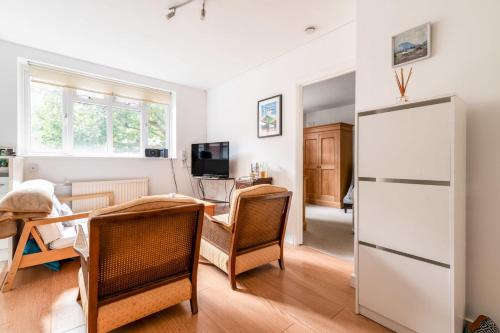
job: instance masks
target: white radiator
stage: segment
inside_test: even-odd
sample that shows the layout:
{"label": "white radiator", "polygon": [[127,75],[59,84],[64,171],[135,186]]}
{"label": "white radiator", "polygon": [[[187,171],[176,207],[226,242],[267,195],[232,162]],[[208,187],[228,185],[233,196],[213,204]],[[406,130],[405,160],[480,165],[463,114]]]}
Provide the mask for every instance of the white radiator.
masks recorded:
{"label": "white radiator", "polygon": [[[148,178],[144,178],[142,179],[114,180],[108,181],[97,181],[75,182],[72,183],[72,195],[77,195],[107,192],[114,192],[114,203],[118,204],[130,201],[148,195]],[[72,210],[75,212],[89,211],[95,209],[106,207],[109,205],[108,200],[105,196],[101,198],[97,198],[82,200],[77,200],[72,203]]]}

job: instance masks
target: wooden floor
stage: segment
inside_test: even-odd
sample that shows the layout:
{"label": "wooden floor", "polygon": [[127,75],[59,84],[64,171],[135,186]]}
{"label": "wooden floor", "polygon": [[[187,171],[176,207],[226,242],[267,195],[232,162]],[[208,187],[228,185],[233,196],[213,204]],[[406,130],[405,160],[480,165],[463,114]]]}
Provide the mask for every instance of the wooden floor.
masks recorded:
{"label": "wooden floor", "polygon": [[[200,265],[198,297],[199,313],[193,317],[190,312],[189,302],[180,304],[117,330],[121,332],[282,332],[290,333],[305,332],[389,332],[381,326],[361,316],[354,314],[354,289],[348,286],[352,269],[352,262],[340,260],[306,247],[298,247],[285,249],[286,271],[281,271],[276,264],[269,264],[240,275],[237,279],[239,291],[231,290],[226,275],[221,271],[210,265]],[[19,273],[14,290],[7,293],[0,293],[0,332],[85,332],[84,319],[80,306],[76,301],[77,292],[76,278],[79,262],[65,262],[61,271],[56,273],[42,267],[30,268]]]}

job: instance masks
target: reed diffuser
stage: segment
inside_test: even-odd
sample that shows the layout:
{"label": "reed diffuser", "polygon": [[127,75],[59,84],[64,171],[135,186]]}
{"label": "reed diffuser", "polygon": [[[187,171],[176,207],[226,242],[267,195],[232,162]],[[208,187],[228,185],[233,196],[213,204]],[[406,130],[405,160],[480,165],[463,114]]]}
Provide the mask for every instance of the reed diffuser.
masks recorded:
{"label": "reed diffuser", "polygon": [[396,70],[394,70],[395,78],[399,89],[400,95],[397,100],[401,103],[405,103],[409,101],[409,99],[407,95],[406,94],[408,83],[412,75],[412,69],[411,67],[408,76],[405,82],[404,71],[402,67],[400,70],[400,76],[398,76],[398,74]]}

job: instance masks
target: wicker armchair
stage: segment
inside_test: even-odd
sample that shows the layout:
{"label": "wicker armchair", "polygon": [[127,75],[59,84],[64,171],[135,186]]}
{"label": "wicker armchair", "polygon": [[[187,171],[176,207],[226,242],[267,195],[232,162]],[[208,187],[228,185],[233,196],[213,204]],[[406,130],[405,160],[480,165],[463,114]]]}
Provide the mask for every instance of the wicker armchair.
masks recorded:
{"label": "wicker armchair", "polygon": [[228,274],[232,289],[236,289],[236,275],[272,261],[278,260],[281,269],[284,269],[283,247],[285,231],[292,193],[285,188],[269,185],[258,185],[236,191],[232,199],[230,213],[211,217],[205,215],[200,252],[203,257]]}
{"label": "wicker armchair", "polygon": [[79,295],[87,323],[87,331],[92,333],[109,331],[186,300],[190,300],[192,313],[197,314],[197,271],[204,206],[189,198],[174,199],[159,196],[146,197],[124,204],[98,210],[91,213],[88,225],[88,240],[85,234],[84,228],[80,226],[74,248],[80,255],[82,266],[78,274]]}

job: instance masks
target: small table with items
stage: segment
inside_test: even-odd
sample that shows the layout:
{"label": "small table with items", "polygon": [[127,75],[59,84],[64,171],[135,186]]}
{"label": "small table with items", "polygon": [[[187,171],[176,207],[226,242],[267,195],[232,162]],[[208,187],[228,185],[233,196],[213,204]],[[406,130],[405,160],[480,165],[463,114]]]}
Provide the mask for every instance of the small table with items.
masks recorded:
{"label": "small table with items", "polygon": [[271,185],[272,183],[273,177],[259,178],[246,177],[242,177],[236,180],[236,189],[240,189],[250,187],[256,185],[267,184]]}

